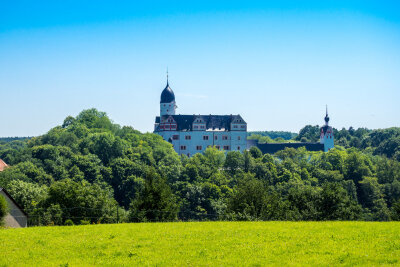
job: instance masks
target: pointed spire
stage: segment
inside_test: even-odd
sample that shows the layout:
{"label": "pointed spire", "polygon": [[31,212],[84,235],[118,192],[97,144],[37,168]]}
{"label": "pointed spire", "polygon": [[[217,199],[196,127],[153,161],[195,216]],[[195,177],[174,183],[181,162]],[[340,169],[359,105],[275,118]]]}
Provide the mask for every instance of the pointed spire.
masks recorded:
{"label": "pointed spire", "polygon": [[325,120],[325,124],[328,125],[329,121],[328,110],[327,104],[326,107],[326,115],[324,119]]}
{"label": "pointed spire", "polygon": [[168,76],[168,66],[167,68],[167,73],[166,71],[167,77],[167,87],[169,85]]}

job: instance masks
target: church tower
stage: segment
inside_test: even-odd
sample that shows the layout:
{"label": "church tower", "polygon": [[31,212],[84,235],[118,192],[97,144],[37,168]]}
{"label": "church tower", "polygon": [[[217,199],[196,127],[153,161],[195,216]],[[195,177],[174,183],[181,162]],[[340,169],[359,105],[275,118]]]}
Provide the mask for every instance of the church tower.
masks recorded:
{"label": "church tower", "polygon": [[326,115],[324,119],[325,120],[325,124],[322,128],[321,126],[320,137],[320,143],[323,144],[324,144],[324,151],[326,152],[333,148],[334,148],[334,140],[333,129],[330,125],[329,127],[329,119],[327,107],[326,108]]}
{"label": "church tower", "polygon": [[168,78],[168,74],[167,77],[167,84],[165,88],[162,92],[161,94],[160,107],[160,116],[169,115],[175,115],[175,111],[177,107],[176,105],[174,92],[172,90],[169,85]]}

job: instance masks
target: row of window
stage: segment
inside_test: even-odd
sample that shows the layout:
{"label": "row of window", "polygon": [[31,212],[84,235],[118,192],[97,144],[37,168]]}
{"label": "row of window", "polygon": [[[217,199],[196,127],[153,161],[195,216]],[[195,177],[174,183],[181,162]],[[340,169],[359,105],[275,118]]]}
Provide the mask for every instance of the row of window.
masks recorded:
{"label": "row of window", "polygon": [[197,129],[205,129],[205,126],[201,125],[202,126],[195,126],[192,128]]}
{"label": "row of window", "polygon": [[[173,135],[172,138],[174,140],[179,140],[179,135]],[[229,140],[229,136],[223,135],[222,138],[222,140]],[[209,135],[204,135],[203,138],[203,140],[209,140]],[[185,138],[185,140],[191,140],[191,136],[190,135],[186,135]],[[214,136],[214,140],[218,140],[218,136]],[[237,140],[241,140],[241,136],[238,136]]]}
{"label": "row of window", "polygon": [[[238,125],[234,125],[233,128],[238,129]],[[245,125],[241,125],[240,128],[244,129],[245,127]]]}
{"label": "row of window", "polygon": [[[203,148],[202,146],[196,146],[196,150],[200,151],[204,149]],[[188,148],[184,145],[182,145],[181,147],[180,145],[180,150],[185,150]],[[230,150],[230,146],[223,146],[223,150]],[[218,145],[216,146],[215,146],[219,151],[220,147],[219,145]],[[239,150],[242,148],[239,146],[238,145],[237,150]]]}
{"label": "row of window", "polygon": [[167,124],[165,125],[160,125],[160,129],[177,130],[175,129],[177,129],[177,125],[175,124]]}

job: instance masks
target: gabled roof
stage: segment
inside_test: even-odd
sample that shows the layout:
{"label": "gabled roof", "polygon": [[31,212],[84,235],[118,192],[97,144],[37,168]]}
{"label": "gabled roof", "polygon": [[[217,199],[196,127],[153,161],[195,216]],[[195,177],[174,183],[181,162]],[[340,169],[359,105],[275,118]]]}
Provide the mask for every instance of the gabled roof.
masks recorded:
{"label": "gabled roof", "polygon": [[0,160],[0,171],[2,171],[7,167],[9,166],[1,159]]}
{"label": "gabled roof", "polygon": [[24,210],[12,197],[4,188],[0,187],[0,191],[4,192],[7,197],[23,212],[23,214],[27,216],[28,218],[28,215]]}
{"label": "gabled roof", "polygon": [[[324,125],[324,126],[320,128],[320,129],[322,133],[326,134],[327,132],[331,127],[327,125]],[[332,129],[331,130],[332,132]]]}
{"label": "gabled roof", "polygon": [[[239,118],[244,124],[245,122],[240,115],[165,115],[161,117],[163,120],[171,116],[177,124],[177,131],[192,131],[192,125],[196,118],[202,118],[205,122],[207,130],[221,130],[229,131],[231,127],[231,122]],[[160,123],[160,117],[158,115],[154,123]]]}

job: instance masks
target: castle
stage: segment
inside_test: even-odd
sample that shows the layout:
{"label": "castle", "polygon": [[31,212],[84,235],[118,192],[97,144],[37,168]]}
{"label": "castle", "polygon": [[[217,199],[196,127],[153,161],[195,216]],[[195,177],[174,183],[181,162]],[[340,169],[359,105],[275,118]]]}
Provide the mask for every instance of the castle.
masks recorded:
{"label": "castle", "polygon": [[220,150],[229,151],[243,151],[255,145],[264,153],[274,153],[287,147],[291,147],[296,148],[305,146],[307,150],[314,151],[327,151],[334,147],[333,130],[329,123],[328,113],[326,113],[325,124],[321,129],[320,139],[320,143],[277,143],[259,144],[247,140],[247,124],[240,115],[176,115],[177,108],[174,91],[170,88],[167,75],[167,84],[161,94],[160,107],[160,115],[155,118],[154,133],[158,134],[173,145],[175,151],[180,155],[184,154],[190,157],[194,154],[204,152],[207,147],[212,146]]}

